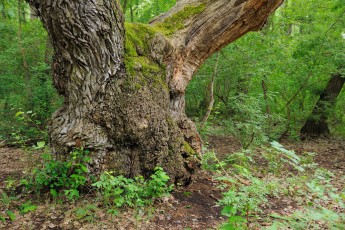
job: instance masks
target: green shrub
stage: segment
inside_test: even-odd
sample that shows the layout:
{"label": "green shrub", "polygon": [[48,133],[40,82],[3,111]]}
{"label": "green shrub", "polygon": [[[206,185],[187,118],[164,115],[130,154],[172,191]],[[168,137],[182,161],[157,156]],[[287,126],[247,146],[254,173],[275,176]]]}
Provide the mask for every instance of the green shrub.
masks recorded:
{"label": "green shrub", "polygon": [[28,181],[26,180],[22,180],[22,183],[26,185],[30,190],[35,190],[38,192],[44,192],[49,191],[53,197],[57,197],[63,193],[68,199],[72,199],[79,198],[79,190],[84,186],[85,186],[88,180],[88,175],[89,171],[86,164],[90,162],[90,159],[87,155],[90,153],[88,151],[81,149],[74,149],[70,154],[66,161],[57,160],[53,159],[52,154],[44,154],[43,157],[44,161],[42,167],[38,168],[34,168],[31,176]]}
{"label": "green shrub", "polygon": [[173,188],[172,185],[168,186],[167,184],[170,178],[163,170],[161,167],[157,167],[153,175],[151,175],[151,179],[147,181],[141,176],[135,177],[134,179],[126,178],[123,176],[118,176],[116,177],[112,175],[112,172],[104,172],[100,177],[99,181],[92,184],[93,186],[97,188],[105,205],[109,207],[113,207],[117,208],[124,207],[141,207],[152,203],[153,198],[158,198],[168,194]]}

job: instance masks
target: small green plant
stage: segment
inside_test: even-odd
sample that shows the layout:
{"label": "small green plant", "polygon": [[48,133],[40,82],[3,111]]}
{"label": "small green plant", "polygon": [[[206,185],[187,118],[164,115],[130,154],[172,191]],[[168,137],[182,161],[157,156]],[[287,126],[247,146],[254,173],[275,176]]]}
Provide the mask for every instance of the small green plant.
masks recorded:
{"label": "small green plant", "polygon": [[17,199],[16,197],[7,195],[4,191],[3,193],[0,189],[1,192],[0,197],[0,204],[4,207],[9,208],[13,202],[14,201]]}
{"label": "small green plant", "polygon": [[27,188],[34,189],[39,192],[44,191],[50,191],[50,193],[54,198],[58,196],[63,194],[67,198],[71,200],[79,198],[79,189],[84,186],[85,186],[88,180],[88,175],[89,171],[87,167],[87,163],[90,162],[90,157],[88,157],[89,152],[85,150],[81,149],[74,149],[70,154],[66,161],[62,161],[53,159],[51,154],[43,154],[43,163],[42,168],[35,168],[33,172],[29,181],[23,179],[22,183],[27,185]]}
{"label": "small green plant", "polygon": [[5,216],[1,215],[0,216],[0,220],[1,222],[5,222],[9,219],[10,221],[14,221],[16,219],[16,215],[10,210],[15,207],[13,207],[13,201],[14,201],[18,198],[10,196],[9,196],[4,192],[1,191],[1,189],[0,189],[1,193],[0,200],[0,207],[4,207],[4,212]]}
{"label": "small green plant", "polygon": [[11,143],[18,145],[22,147],[26,147],[27,142],[32,142],[32,139],[36,140],[39,139],[46,139],[47,135],[47,132],[39,125],[41,125],[41,121],[40,120],[36,118],[37,114],[30,110],[30,111],[23,112],[25,111],[18,111],[15,115],[15,117],[19,125],[20,126],[11,133],[12,139],[15,140]]}
{"label": "small green plant", "polygon": [[37,206],[32,204],[31,201],[27,201],[27,202],[19,206],[19,209],[21,214],[25,214],[29,212],[34,211],[37,209]]}
{"label": "small green plant", "polygon": [[15,190],[17,184],[17,180],[13,179],[12,177],[8,177],[4,182],[5,184],[5,188],[7,191],[11,191]]}
{"label": "small green plant", "polygon": [[220,229],[240,229],[249,228],[251,215],[261,212],[260,204],[267,202],[266,196],[274,191],[274,185],[271,184],[255,177],[249,169],[254,161],[251,156],[250,151],[244,149],[244,151],[229,155],[224,161],[220,161],[214,152],[208,154],[203,159],[203,163],[205,168],[213,170],[219,174],[217,180],[221,182],[220,188],[228,191],[223,193],[223,198],[217,203],[223,207],[221,214],[228,217],[228,221]]}
{"label": "small green plant", "polygon": [[188,197],[192,196],[192,192],[188,191],[184,191],[186,192],[183,192],[183,195],[187,197]]}
{"label": "small green plant", "polygon": [[[263,149],[263,156],[268,162],[268,166],[272,163],[276,162],[274,170],[269,172],[256,167],[254,159],[259,159],[260,156],[253,156],[252,150],[245,150],[237,153],[231,154],[222,161],[218,159],[214,152],[207,153],[202,160],[204,168],[216,172],[218,176],[216,179],[221,182],[219,188],[224,189],[223,198],[217,203],[223,207],[221,214],[229,218],[220,229],[252,229],[255,223],[254,219],[259,216],[263,211],[263,204],[268,203],[268,197],[280,197],[285,191],[285,195],[291,195],[290,190],[295,193],[300,192],[308,186],[315,189],[314,193],[309,189],[311,194],[316,193],[319,197],[323,196],[322,190],[317,185],[328,180],[329,176],[326,172],[316,173],[315,181],[309,178],[306,174],[306,170],[302,164],[303,159],[298,156],[292,151],[286,149],[275,141],[270,148]],[[282,176],[284,178],[278,178],[276,173],[272,174],[271,172],[280,171],[293,168],[298,172],[291,177]],[[308,177],[310,183],[305,183]],[[305,195],[303,200],[309,200]],[[308,165],[313,162],[307,160]]]}
{"label": "small green plant", "polygon": [[275,149],[281,153],[281,158],[280,156],[281,161],[288,164],[292,166],[299,172],[303,172],[305,171],[304,167],[301,166],[301,158],[295,154],[295,152],[291,150],[288,150],[285,148],[279,143],[275,141],[273,141],[272,143],[271,141],[271,146]]}
{"label": "small green plant", "polygon": [[167,184],[170,178],[163,170],[161,167],[157,167],[152,175],[150,180],[145,181],[143,177],[139,176],[133,179],[122,177],[124,176],[113,176],[111,172],[104,172],[100,177],[99,181],[92,184],[92,186],[96,187],[101,195],[104,204],[108,207],[110,212],[117,214],[116,208],[125,207],[142,207],[152,203],[152,199],[161,197],[166,195],[173,189],[172,185],[168,186]]}
{"label": "small green plant", "polygon": [[96,215],[95,212],[97,209],[97,207],[95,205],[89,204],[84,207],[78,208],[75,212],[77,219],[81,220],[85,220],[89,222],[91,222],[95,220],[96,219]]}
{"label": "small green plant", "polygon": [[[271,226],[268,229],[274,230],[283,229],[345,229],[345,215],[342,213],[338,213],[333,210],[334,206],[343,209],[345,208],[345,192],[339,192],[331,183],[334,177],[334,174],[327,170],[319,168],[313,174],[306,176],[295,178],[290,178],[289,183],[294,182],[300,189],[304,186],[303,190],[298,195],[303,198],[303,203],[304,209],[296,211],[290,216],[271,215],[275,220]],[[323,207],[325,203],[327,203],[327,207]]]}
{"label": "small green plant", "polygon": [[16,216],[12,211],[8,210],[7,209],[6,214],[11,221],[15,221],[16,220]]}
{"label": "small green plant", "polygon": [[[269,187],[266,182],[254,177],[250,177],[250,184],[237,186],[235,184],[231,186],[227,192],[223,193],[223,198],[217,203],[222,206],[225,206],[222,211],[222,215],[228,216],[228,221],[226,224],[228,230],[231,225],[235,229],[239,229],[243,227],[244,223],[247,223],[247,228],[249,228],[250,220],[251,215],[261,211],[260,204],[267,202],[266,196],[268,195],[270,191]],[[224,178],[220,178],[220,179],[224,181]]]}
{"label": "small green plant", "polygon": [[329,209],[322,207],[317,208],[306,208],[305,210],[299,211],[294,212],[291,216],[285,217],[277,215],[270,216],[277,219],[268,229],[270,230],[289,229],[332,229],[336,230],[341,229],[345,229],[345,214],[335,212]]}

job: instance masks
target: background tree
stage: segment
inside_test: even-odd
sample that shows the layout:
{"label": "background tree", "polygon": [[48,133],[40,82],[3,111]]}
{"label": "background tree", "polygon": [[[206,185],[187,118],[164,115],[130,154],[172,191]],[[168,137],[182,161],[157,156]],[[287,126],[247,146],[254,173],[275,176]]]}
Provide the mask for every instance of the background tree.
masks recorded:
{"label": "background tree", "polygon": [[[51,53],[49,47],[46,46],[47,34],[39,20],[29,20],[29,7],[24,1],[12,0],[4,0],[6,17],[0,20],[0,105],[0,139],[6,140],[10,143],[14,143],[18,142],[18,138],[27,142],[34,142],[45,138],[40,130],[44,131],[46,126],[47,121],[51,116],[52,112],[56,110],[60,104],[60,100],[52,84],[52,80],[50,74],[50,67]],[[17,112],[24,112],[27,119],[23,119],[24,116],[15,116]]]}
{"label": "background tree", "polygon": [[[254,133],[254,143],[261,143],[268,139],[277,139],[284,137],[299,138],[301,128],[309,116],[332,75],[339,72],[339,68],[345,59],[344,52],[344,40],[341,35],[343,31],[345,5],[343,0],[338,1],[325,1],[315,0],[306,2],[299,0],[291,0],[285,2],[270,18],[261,32],[257,33],[250,33],[223,49],[219,65],[217,79],[215,83],[215,105],[210,122],[213,126],[206,132],[216,134],[229,134],[237,136],[245,146],[250,142]],[[216,61],[213,56],[200,69],[187,89],[187,114],[196,120],[200,119],[199,106],[206,96],[205,91],[201,91],[208,83],[208,76],[212,74],[212,67]],[[343,114],[344,106],[344,89],[339,95],[331,112],[328,121],[331,133],[337,135],[345,135]],[[264,80],[264,91],[262,86]]]}
{"label": "background tree", "polygon": [[309,116],[301,130],[301,134],[308,137],[314,137],[326,136],[330,135],[330,132],[327,121],[328,121],[330,111],[334,105],[338,96],[342,89],[345,82],[345,78],[338,74],[334,74],[329,81],[325,89],[322,93],[313,110],[310,116]]}

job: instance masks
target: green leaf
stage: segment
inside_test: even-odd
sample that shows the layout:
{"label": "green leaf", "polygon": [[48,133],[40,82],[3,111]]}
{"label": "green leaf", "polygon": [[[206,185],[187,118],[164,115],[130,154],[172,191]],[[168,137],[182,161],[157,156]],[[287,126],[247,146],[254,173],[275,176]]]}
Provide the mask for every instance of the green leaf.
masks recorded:
{"label": "green leaf", "polygon": [[15,221],[16,219],[16,218],[15,214],[11,211],[7,210],[9,211],[6,211],[7,216],[9,217],[11,221]]}
{"label": "green leaf", "polygon": [[237,230],[238,228],[232,224],[231,223],[227,223],[223,225],[222,225],[220,229],[223,230]]}
{"label": "green leaf", "polygon": [[26,114],[24,112],[20,111],[18,111],[15,115],[15,117],[17,117],[23,114]]}
{"label": "green leaf", "polygon": [[50,192],[53,197],[56,198],[58,195],[57,191],[54,189],[50,189]]}
{"label": "green leaf", "polygon": [[76,189],[71,189],[69,190],[64,190],[64,192],[66,196],[69,200],[73,200],[75,198],[79,198],[80,195],[78,190]]}
{"label": "green leaf", "polygon": [[106,213],[110,213],[109,214],[117,216],[119,214],[118,210],[114,209],[110,209],[106,211],[108,212]]}
{"label": "green leaf", "polygon": [[235,215],[237,211],[235,207],[233,206],[225,206],[221,211],[221,215],[228,216]]}
{"label": "green leaf", "polygon": [[36,147],[35,145],[35,149],[41,149],[45,147],[46,143],[43,141],[41,142],[37,142]]}
{"label": "green leaf", "polygon": [[21,213],[24,214],[25,214],[31,211],[35,211],[37,208],[37,206],[31,204],[31,201],[29,201],[23,204],[19,207]]}
{"label": "green leaf", "polygon": [[85,166],[81,164],[80,165],[81,170],[85,172],[89,172],[89,171],[86,166]]}

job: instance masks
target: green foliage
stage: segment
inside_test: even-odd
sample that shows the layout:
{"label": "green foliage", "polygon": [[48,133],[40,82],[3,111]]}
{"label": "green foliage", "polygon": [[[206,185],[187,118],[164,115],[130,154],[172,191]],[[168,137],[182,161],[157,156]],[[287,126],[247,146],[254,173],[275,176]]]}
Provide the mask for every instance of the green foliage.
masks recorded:
{"label": "green foliage", "polygon": [[337,213],[329,209],[322,207],[318,209],[309,208],[303,211],[297,211],[288,217],[272,216],[278,219],[278,221],[276,221],[268,228],[269,230],[288,229],[330,229],[334,230],[343,229],[345,228],[344,220],[345,222],[345,215]]}
{"label": "green foliage", "polygon": [[[304,167],[301,166],[301,161],[300,157],[296,155],[294,151],[288,150],[283,147],[280,143],[273,141],[275,142],[271,142],[271,146],[276,150],[278,150],[278,154],[273,153],[275,152],[269,151],[271,152],[267,155],[270,164],[269,164],[271,168],[281,169],[282,168],[281,164],[287,164],[293,167],[298,171],[301,172],[305,171]],[[280,165],[280,167],[274,166],[276,165]],[[275,155],[273,159],[272,156]]]}
{"label": "green foliage", "polygon": [[137,22],[146,23],[150,21],[151,19],[160,14],[165,12],[175,5],[176,1],[177,0],[166,0],[162,1],[158,0],[153,0],[145,1],[133,0],[127,1],[129,0],[120,0],[120,2],[124,9],[124,1],[125,2],[127,2],[126,8],[124,10],[126,19],[126,21],[131,22]]}
{"label": "green foliage", "polygon": [[[17,138],[20,134],[22,141],[42,139],[42,132],[45,132],[45,126],[52,113],[61,104],[61,100],[57,95],[52,83],[50,74],[51,54],[51,49],[47,44],[47,35],[40,21],[36,20],[21,22],[21,27],[19,27],[19,23],[17,18],[9,17],[4,20],[0,20],[0,100],[0,140],[5,140],[9,142],[17,142]],[[21,119],[24,115],[16,116],[17,111],[25,111],[26,119]],[[16,12],[17,3],[7,9]],[[30,118],[33,122],[30,121],[26,118]],[[27,113],[31,111],[31,114]]]}
{"label": "green foliage", "polygon": [[94,205],[92,204],[88,204],[84,207],[81,207],[76,210],[75,213],[78,220],[85,220],[89,222],[91,222],[95,220],[96,219],[96,215],[95,212],[97,209],[98,208]]}
{"label": "green foliage", "polygon": [[133,179],[122,177],[124,176],[113,176],[111,172],[104,172],[100,177],[99,181],[92,184],[93,186],[97,188],[105,205],[109,208],[110,211],[114,211],[114,208],[127,207],[142,207],[152,203],[152,199],[161,197],[166,195],[173,189],[172,185],[168,186],[167,184],[170,178],[167,175],[162,168],[158,167],[155,170],[154,174],[151,175],[150,180],[146,181],[140,176]]}
{"label": "green foliage", "polygon": [[24,147],[26,146],[26,142],[30,141],[34,141],[31,139],[39,139],[43,138],[44,140],[47,136],[47,132],[46,131],[41,129],[40,127],[41,121],[37,119],[37,114],[33,113],[33,111],[28,111],[24,112],[22,111],[18,111],[15,115],[18,126],[19,125],[17,130],[13,130],[11,134],[12,139],[12,143]]}
{"label": "green foliage", "polygon": [[339,192],[331,183],[334,175],[327,170],[319,169],[310,177],[303,181],[306,185],[306,191],[303,192],[304,196],[305,207],[304,210],[296,211],[292,215],[285,217],[275,215],[271,216],[276,219],[270,227],[269,229],[284,229],[288,228],[299,229],[343,229],[345,226],[345,214],[336,212],[334,211],[332,206],[324,207],[324,203],[332,204],[332,203],[343,209],[345,208],[345,192]]}
{"label": "green foliage", "polygon": [[[210,126],[216,126],[218,133],[229,133],[235,135],[245,147],[271,139],[276,139],[288,136],[292,138],[298,138],[300,129],[313,109],[332,74],[339,73],[344,75],[343,60],[345,60],[344,53],[344,40],[342,36],[345,17],[343,13],[345,9],[344,1],[316,0],[306,2],[301,0],[291,0],[283,4],[268,21],[262,31],[257,33],[249,33],[221,50],[221,54],[214,88],[215,104],[210,121]],[[186,113],[197,120],[204,115],[208,98],[208,86],[211,79],[216,58],[211,56],[203,65],[187,88],[186,97]],[[336,106],[327,108],[331,111],[328,122],[332,133],[336,135],[344,135],[344,89],[338,97]],[[215,132],[210,128],[208,132]]]}
{"label": "green foliage", "polygon": [[232,111],[233,115],[228,118],[223,120],[222,124],[228,132],[234,134],[238,139],[241,143],[244,149],[248,148],[250,145],[255,144],[257,145],[266,142],[268,139],[266,132],[268,127],[267,120],[267,116],[261,110],[262,105],[259,105],[263,102],[254,97],[248,96],[244,94],[240,94],[235,97],[229,98],[230,103],[228,104],[227,109]]}
{"label": "green foliage", "polygon": [[42,167],[38,168],[34,168],[31,176],[28,181],[22,181],[22,183],[26,185],[29,190],[33,189],[39,192],[45,192],[50,191],[50,193],[54,198],[63,194],[67,198],[70,200],[78,199],[80,195],[79,193],[81,188],[87,184],[88,180],[88,175],[89,171],[86,164],[90,162],[90,157],[88,157],[89,152],[87,150],[79,149],[74,149],[70,154],[67,160],[63,161],[59,160],[53,158],[51,154],[44,154]]}
{"label": "green foliage", "polygon": [[34,211],[37,209],[37,206],[32,204],[31,201],[27,201],[27,202],[19,206],[19,209],[21,214],[25,214],[29,212]]}
{"label": "green foliage", "polygon": [[[204,155],[202,161],[204,169],[211,170],[216,173],[216,178],[220,183],[219,187],[223,190],[223,198],[217,202],[223,207],[221,214],[229,218],[221,227],[221,229],[252,229],[256,227],[260,228],[255,219],[264,217],[267,214],[263,212],[266,206],[270,201],[274,197],[278,199],[291,199],[303,208],[288,216],[282,216],[275,214],[270,214],[270,218],[273,218],[273,224],[267,229],[343,229],[344,225],[345,215],[334,210],[341,208],[345,208],[345,193],[331,185],[335,175],[329,171],[316,166],[313,162],[313,156],[316,154],[308,154],[298,155],[292,151],[285,148],[280,144],[276,142],[272,142],[270,147],[261,149],[262,154],[248,150],[243,151],[228,155],[221,160],[219,160],[214,152],[209,152]],[[255,164],[257,160],[261,163],[259,165]]]}
{"label": "green foliage", "polygon": [[37,206],[32,204],[30,200],[22,204],[18,203],[18,197],[14,196],[10,196],[5,193],[6,192],[1,191],[0,198],[0,212],[4,214],[0,216],[0,220],[1,222],[12,221],[12,222],[16,220],[18,218],[17,217],[13,210],[18,209],[20,214],[24,215],[25,214],[35,211],[37,208]]}
{"label": "green foliage", "polygon": [[[223,193],[223,197],[218,203],[223,206],[226,206],[222,210],[222,214],[228,217],[227,225],[239,228],[244,222],[249,223],[249,213],[261,212],[260,204],[268,202],[267,201],[266,197],[269,193],[269,187],[266,182],[257,178],[251,177],[251,185],[241,186],[232,186],[227,192]],[[217,178],[221,180],[226,178]]]}
{"label": "green foliage", "polygon": [[16,218],[15,214],[11,211],[7,210],[9,211],[6,211],[7,216],[9,217],[11,221],[15,221],[16,219]]}

